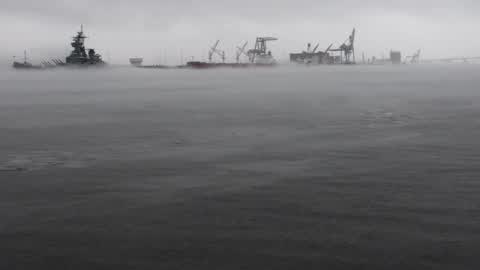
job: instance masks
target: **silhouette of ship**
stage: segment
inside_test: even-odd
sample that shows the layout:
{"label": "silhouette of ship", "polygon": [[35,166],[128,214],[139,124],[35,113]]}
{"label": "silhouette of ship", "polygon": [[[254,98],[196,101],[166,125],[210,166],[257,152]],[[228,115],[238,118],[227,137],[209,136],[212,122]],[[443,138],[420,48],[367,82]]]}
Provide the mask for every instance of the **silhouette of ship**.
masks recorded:
{"label": "silhouette of ship", "polygon": [[102,60],[101,55],[96,53],[94,49],[89,49],[87,54],[84,43],[86,38],[88,38],[84,35],[83,28],[82,24],[81,29],[73,39],[71,43],[73,50],[70,54],[66,59],[65,65],[80,66],[103,66],[107,64]]}
{"label": "silhouette of ship", "polygon": [[22,62],[18,62],[14,60],[13,65],[14,68],[19,69],[42,69],[42,66],[38,65],[34,65],[27,61],[27,54],[25,49],[24,54],[24,61]]}
{"label": "silhouette of ship", "polygon": [[103,61],[101,55],[96,53],[94,49],[88,49],[88,54],[85,45],[85,39],[87,38],[84,34],[82,25],[80,30],[73,38],[71,45],[73,49],[69,56],[66,57],[65,62],[59,59],[53,59],[49,61],[42,61],[40,65],[34,65],[27,61],[26,50],[24,53],[24,62],[19,62],[14,60],[13,64],[13,68],[18,69],[49,69],[59,67],[73,67],[102,66],[106,66],[107,63]]}

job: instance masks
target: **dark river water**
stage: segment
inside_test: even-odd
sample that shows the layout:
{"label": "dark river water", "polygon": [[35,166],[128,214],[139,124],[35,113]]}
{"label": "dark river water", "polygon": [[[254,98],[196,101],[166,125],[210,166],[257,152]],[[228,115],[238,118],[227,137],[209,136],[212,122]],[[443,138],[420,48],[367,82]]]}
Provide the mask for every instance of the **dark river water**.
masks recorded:
{"label": "dark river water", "polygon": [[0,71],[0,269],[334,269],[479,269],[480,258],[480,65],[426,66],[344,67],[284,67],[269,69],[228,70],[147,70],[128,68],[115,68],[108,70],[22,72]]}

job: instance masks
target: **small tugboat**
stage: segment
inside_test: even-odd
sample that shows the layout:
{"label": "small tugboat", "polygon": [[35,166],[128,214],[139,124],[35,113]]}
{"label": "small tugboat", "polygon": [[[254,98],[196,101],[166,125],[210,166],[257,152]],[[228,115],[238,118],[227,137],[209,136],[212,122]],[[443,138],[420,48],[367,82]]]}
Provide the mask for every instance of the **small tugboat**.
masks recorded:
{"label": "small tugboat", "polygon": [[18,69],[42,69],[43,67],[39,65],[34,65],[27,61],[27,54],[25,49],[24,54],[24,61],[22,62],[16,62],[14,57],[13,68]]}
{"label": "small tugboat", "polygon": [[94,49],[89,49],[87,54],[84,44],[85,39],[88,38],[84,35],[83,28],[83,24],[80,30],[74,38],[73,36],[73,40],[71,43],[73,50],[70,55],[66,57],[65,66],[105,66],[106,64],[102,59],[101,55],[97,54]]}

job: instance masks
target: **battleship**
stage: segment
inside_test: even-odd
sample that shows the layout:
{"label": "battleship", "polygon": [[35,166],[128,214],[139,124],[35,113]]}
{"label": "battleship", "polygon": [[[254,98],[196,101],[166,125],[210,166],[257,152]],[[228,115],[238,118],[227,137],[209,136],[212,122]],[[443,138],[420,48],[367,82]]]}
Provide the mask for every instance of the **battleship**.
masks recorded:
{"label": "battleship", "polygon": [[69,56],[66,57],[65,61],[58,59],[52,59],[48,61],[42,61],[40,65],[35,65],[27,61],[26,50],[24,53],[24,62],[18,62],[14,60],[13,64],[13,68],[18,69],[41,69],[41,70],[54,68],[59,67],[79,67],[96,66],[101,67],[106,66],[106,62],[103,61],[101,55],[96,53],[94,49],[85,49],[85,39],[88,38],[84,35],[83,28],[82,24],[80,30],[73,38],[71,45],[73,48]]}
{"label": "battleship", "polygon": [[102,60],[101,55],[96,53],[94,49],[88,49],[88,54],[84,44],[86,38],[88,38],[84,35],[83,28],[83,24],[80,30],[74,38],[73,36],[73,41],[70,43],[73,49],[70,55],[66,57],[65,65],[70,66],[103,66],[107,64]]}

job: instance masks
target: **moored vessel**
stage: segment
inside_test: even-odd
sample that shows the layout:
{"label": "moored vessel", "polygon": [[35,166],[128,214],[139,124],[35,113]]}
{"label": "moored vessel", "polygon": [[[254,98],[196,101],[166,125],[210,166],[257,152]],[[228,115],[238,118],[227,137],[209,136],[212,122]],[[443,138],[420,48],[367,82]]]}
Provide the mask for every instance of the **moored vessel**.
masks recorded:
{"label": "moored vessel", "polygon": [[84,45],[86,37],[83,31],[83,24],[80,30],[74,38],[73,36],[73,41],[70,43],[73,49],[69,56],[66,57],[65,65],[70,66],[104,66],[107,64],[102,59],[101,55],[96,53],[93,48],[87,50]]}
{"label": "moored vessel", "polygon": [[22,62],[17,62],[14,56],[13,68],[18,69],[42,69],[43,67],[39,65],[34,65],[31,63],[27,61],[27,54],[25,49],[24,54],[24,61]]}

